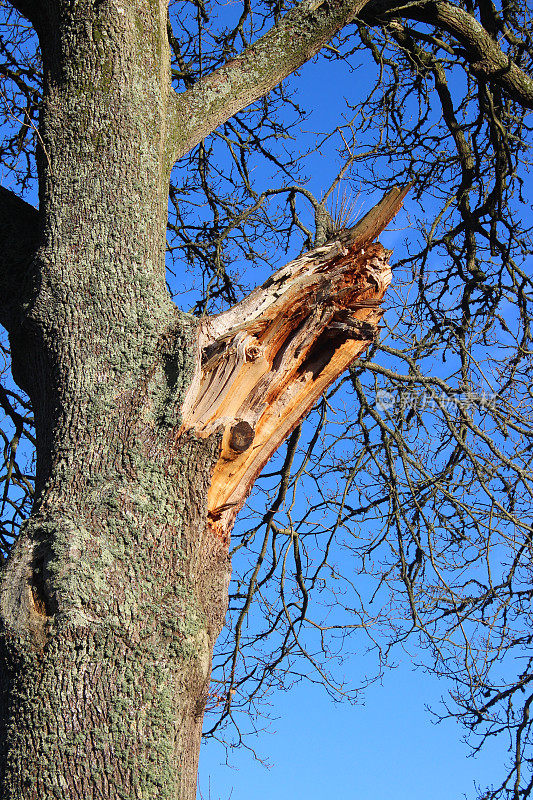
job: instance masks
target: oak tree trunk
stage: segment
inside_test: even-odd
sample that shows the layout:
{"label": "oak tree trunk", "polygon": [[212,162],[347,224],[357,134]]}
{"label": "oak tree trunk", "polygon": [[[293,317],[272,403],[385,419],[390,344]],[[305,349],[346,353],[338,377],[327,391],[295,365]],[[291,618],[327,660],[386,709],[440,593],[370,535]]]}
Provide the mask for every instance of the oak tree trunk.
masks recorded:
{"label": "oak tree trunk", "polygon": [[166,123],[170,97],[165,4],[139,2],[88,2],[51,6],[39,29],[45,81],[41,123],[39,248],[24,277],[15,318],[10,324],[14,376],[32,399],[37,429],[37,503],[4,573],[1,601],[4,635],[2,642],[2,798],[194,798],[202,714],[209,681],[212,646],[223,619],[227,601],[228,557],[222,542],[205,537],[206,496],[218,441],[176,435],[180,405],[192,374],[196,323],[174,309],[164,285],[164,249],[172,132]]}
{"label": "oak tree trunk", "polygon": [[24,222],[24,236],[13,234],[14,267],[9,280],[3,275],[2,321],[11,336],[14,378],[32,399],[37,435],[37,501],[3,572],[0,600],[0,767],[2,800],[120,798],[194,800],[203,711],[208,693],[213,645],[225,616],[229,576],[228,539],[233,521],[261,467],[328,385],[371,342],[380,314],[378,306],[390,278],[385,250],[369,243],[399,208],[404,193],[394,191],[356,233],[317,250],[282,270],[234,311],[200,323],[176,310],[165,287],[164,253],[169,176],[175,154],[188,148],[172,120],[166,4],[141,0],[50,3],[36,22],[43,56],[44,84],[39,136],[39,214],[0,193],[0,206],[10,205],[13,226]]}

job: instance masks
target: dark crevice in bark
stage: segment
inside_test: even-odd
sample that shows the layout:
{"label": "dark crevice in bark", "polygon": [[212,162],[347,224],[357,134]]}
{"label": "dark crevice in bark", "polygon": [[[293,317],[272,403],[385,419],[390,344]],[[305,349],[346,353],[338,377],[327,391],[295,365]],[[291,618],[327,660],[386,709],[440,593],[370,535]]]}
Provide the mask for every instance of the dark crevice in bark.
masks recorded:
{"label": "dark crevice in bark", "polygon": [[22,302],[26,295],[31,294],[31,272],[30,265],[39,242],[39,215],[37,210],[6,188],[0,185],[0,323],[9,330],[19,323]]}
{"label": "dark crevice in bark", "polygon": [[49,537],[45,535],[40,542],[38,538],[34,545],[31,563],[31,574],[30,583],[35,609],[41,616],[51,618],[58,610],[58,606],[56,598],[50,591],[50,579],[48,573],[48,567],[50,560],[50,541]]}
{"label": "dark crevice in bark", "polygon": [[299,374],[303,376],[307,373],[311,374],[313,381],[320,375],[324,368],[331,360],[338,348],[347,341],[349,337],[345,337],[342,341],[338,337],[332,338],[328,332],[324,332],[317,340],[308,353],[305,360],[299,369]]}

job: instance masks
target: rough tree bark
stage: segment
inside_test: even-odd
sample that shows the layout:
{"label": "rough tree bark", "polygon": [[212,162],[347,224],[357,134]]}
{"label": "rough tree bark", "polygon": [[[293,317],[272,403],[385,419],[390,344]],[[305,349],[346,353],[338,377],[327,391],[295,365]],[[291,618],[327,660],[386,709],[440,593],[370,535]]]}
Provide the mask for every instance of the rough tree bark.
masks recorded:
{"label": "rough tree bark", "polygon": [[[235,309],[200,323],[173,307],[165,287],[164,252],[169,175],[175,156],[188,150],[207,130],[271,87],[315,52],[352,15],[357,4],[304,5],[301,34],[285,44],[284,61],[270,60],[268,74],[260,72],[266,57],[260,45],[240,64],[218,76],[228,93],[214,85],[192,89],[189,98],[175,96],[170,88],[166,5],[140,1],[54,2],[41,6],[19,5],[38,30],[45,70],[39,158],[40,212],[0,190],[0,319],[11,335],[14,378],[32,399],[37,431],[36,505],[1,577],[1,710],[0,761],[2,798],[144,798],[194,800],[202,717],[209,684],[212,648],[225,614],[229,573],[227,542],[233,521],[262,466],[323,391],[372,340],[380,313],[378,307],[390,277],[386,250],[371,242],[399,208],[404,194],[396,189],[354,230],[287,265]],[[279,49],[288,37],[281,24],[277,34]]]}

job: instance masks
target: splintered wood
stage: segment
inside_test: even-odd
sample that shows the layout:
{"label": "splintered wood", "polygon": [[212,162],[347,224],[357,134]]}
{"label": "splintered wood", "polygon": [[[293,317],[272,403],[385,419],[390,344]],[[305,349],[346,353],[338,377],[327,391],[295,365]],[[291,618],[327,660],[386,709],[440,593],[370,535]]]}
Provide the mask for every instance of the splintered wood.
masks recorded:
{"label": "splintered wood", "polygon": [[305,254],[283,267],[240,303],[222,314],[203,320],[200,324],[198,361],[196,374],[183,405],[183,429],[193,430],[198,436],[206,437],[222,429],[223,433],[220,456],[214,470],[208,498],[209,523],[215,536],[227,542],[235,518],[263,466],[328,387],[373,341],[382,312],[379,306],[392,277],[388,261],[391,253],[372,241],[387,225],[400,208],[407,189],[395,188],[352,229],[343,231],[333,240]]}

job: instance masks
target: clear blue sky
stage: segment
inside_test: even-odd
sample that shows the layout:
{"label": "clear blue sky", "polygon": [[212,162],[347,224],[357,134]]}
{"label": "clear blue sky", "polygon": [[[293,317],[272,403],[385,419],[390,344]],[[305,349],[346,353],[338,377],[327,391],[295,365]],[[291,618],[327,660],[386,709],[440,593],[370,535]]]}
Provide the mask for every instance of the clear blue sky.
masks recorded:
{"label": "clear blue sky", "polygon": [[[272,710],[279,718],[270,724],[270,733],[262,733],[251,746],[257,746],[257,754],[271,762],[271,768],[266,768],[244,750],[229,753],[229,766],[225,764],[225,749],[215,741],[205,744],[200,760],[199,795],[204,800],[287,800],[300,797],[315,800],[331,797],[377,800],[457,800],[464,797],[476,799],[475,782],[484,787],[501,777],[502,744],[485,750],[476,758],[469,757],[470,749],[461,740],[462,730],[453,720],[434,725],[425,705],[439,707],[440,690],[446,688],[432,677],[410,669],[405,665],[387,674],[382,685],[374,685],[366,691],[364,705],[351,706],[332,702],[321,688],[303,684],[290,691],[275,696]],[[355,680],[357,676],[357,658],[351,662]]]}

